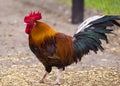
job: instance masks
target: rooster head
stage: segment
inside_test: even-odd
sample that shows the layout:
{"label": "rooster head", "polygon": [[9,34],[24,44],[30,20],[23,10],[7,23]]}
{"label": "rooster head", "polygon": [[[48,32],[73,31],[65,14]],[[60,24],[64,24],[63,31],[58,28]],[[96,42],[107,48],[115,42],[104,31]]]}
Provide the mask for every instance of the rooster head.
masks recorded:
{"label": "rooster head", "polygon": [[42,19],[41,13],[40,12],[34,13],[36,12],[31,12],[29,15],[24,17],[24,21],[27,25],[26,26],[25,32],[28,34],[30,34],[30,33],[32,29],[35,25],[35,22],[34,21]]}

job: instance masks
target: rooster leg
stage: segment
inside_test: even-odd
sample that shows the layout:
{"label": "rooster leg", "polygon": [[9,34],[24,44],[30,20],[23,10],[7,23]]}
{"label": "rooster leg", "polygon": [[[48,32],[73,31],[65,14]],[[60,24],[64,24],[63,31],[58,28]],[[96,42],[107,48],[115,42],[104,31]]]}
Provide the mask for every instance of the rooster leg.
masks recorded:
{"label": "rooster leg", "polygon": [[59,69],[59,70],[57,74],[57,77],[55,81],[56,82],[52,82],[48,84],[55,85],[60,85],[61,84],[60,80],[62,71],[63,71],[63,68]]}
{"label": "rooster leg", "polygon": [[38,81],[41,83],[44,83],[44,80],[49,73],[46,71],[42,78]]}

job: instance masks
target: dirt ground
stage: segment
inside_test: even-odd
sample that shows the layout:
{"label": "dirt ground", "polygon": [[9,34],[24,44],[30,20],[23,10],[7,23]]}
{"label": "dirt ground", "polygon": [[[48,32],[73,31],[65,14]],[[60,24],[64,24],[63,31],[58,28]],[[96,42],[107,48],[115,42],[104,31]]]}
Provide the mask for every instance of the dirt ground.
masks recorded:
{"label": "dirt ground", "polygon": [[[78,25],[73,25],[70,23],[71,19],[71,10],[69,6],[68,6],[64,3],[55,2],[54,0],[0,0],[0,11],[1,9],[0,16],[0,86],[46,86],[46,84],[34,83],[34,80],[38,80],[39,78],[42,74],[44,69],[42,65],[35,57],[30,50],[28,46],[28,36],[25,34],[24,29],[25,31],[25,26],[23,20],[25,15],[27,15],[31,11],[41,11],[43,17],[42,21],[46,22],[53,27],[58,31],[71,35],[73,35]],[[83,57],[81,62],[77,64],[74,64],[68,67],[64,73],[62,81],[63,81],[63,85],[61,86],[75,86],[73,85],[82,86],[119,86],[120,84],[120,71],[119,73],[120,67],[120,30],[116,30],[115,32],[117,36],[113,35],[109,35],[109,37],[110,43],[108,44],[103,43],[105,50],[104,52],[98,52],[98,54],[95,54],[91,51],[89,55]],[[91,9],[86,8],[88,9],[85,9],[85,18],[98,14],[102,14],[98,11]],[[55,79],[55,75],[56,69],[55,67],[53,71],[47,79],[50,81]],[[88,77],[90,76],[95,76],[94,78]],[[108,84],[104,83],[108,81]],[[72,79],[72,77],[74,78],[76,79]],[[107,79],[103,78],[107,77]]]}

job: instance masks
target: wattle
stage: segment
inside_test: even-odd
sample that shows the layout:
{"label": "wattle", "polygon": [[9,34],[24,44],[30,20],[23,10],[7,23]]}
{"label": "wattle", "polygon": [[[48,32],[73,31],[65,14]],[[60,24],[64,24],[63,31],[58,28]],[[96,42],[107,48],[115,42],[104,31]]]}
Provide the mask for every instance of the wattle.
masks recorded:
{"label": "wattle", "polygon": [[30,34],[33,27],[34,27],[34,23],[30,23],[32,24],[28,24],[27,23],[25,32],[28,34]]}

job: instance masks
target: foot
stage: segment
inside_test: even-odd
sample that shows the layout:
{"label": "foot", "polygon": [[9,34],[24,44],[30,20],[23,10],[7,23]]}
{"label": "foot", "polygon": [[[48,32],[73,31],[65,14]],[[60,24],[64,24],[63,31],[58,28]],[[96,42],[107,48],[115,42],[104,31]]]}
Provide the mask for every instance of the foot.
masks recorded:
{"label": "foot", "polygon": [[58,81],[54,81],[56,82],[50,82],[47,84],[52,85],[60,85],[62,83]]}
{"label": "foot", "polygon": [[44,83],[44,80],[40,80],[37,82],[41,83]]}
{"label": "foot", "polygon": [[37,83],[44,83],[44,80],[37,80],[39,81],[34,81]]}
{"label": "foot", "polygon": [[46,71],[42,78],[38,81],[36,82],[40,83],[44,83],[44,80],[48,74],[48,72]]}

